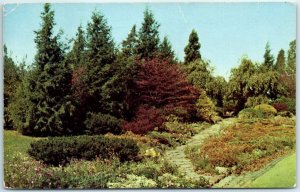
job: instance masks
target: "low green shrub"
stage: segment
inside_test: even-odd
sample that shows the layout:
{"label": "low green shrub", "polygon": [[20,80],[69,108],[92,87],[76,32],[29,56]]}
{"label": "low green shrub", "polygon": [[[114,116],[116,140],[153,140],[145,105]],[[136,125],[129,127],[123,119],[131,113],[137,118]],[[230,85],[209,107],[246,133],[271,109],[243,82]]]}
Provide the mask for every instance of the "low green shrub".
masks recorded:
{"label": "low green shrub", "polygon": [[273,106],[266,104],[262,104],[258,105],[253,108],[246,108],[239,112],[238,117],[241,119],[261,118],[268,118],[273,116],[276,115],[277,111]]}
{"label": "low green shrub", "polygon": [[85,119],[84,123],[86,127],[86,133],[89,134],[102,134],[109,133],[117,134],[121,133],[121,128],[122,120],[108,114],[96,113],[88,113],[87,116],[86,121]]}
{"label": "low green shrub", "polygon": [[47,164],[57,165],[61,164],[62,165],[67,164],[72,159],[80,159],[91,160],[97,157],[104,159],[107,159],[113,156],[119,157],[120,161],[127,161],[134,160],[137,155],[138,155],[139,149],[137,145],[134,141],[129,139],[115,138],[108,138],[100,135],[96,136],[92,136],[82,135],[84,136],[62,137],[50,137],[50,138],[32,142],[28,151],[29,154],[37,160],[40,160]]}
{"label": "low green shrub", "polygon": [[238,116],[240,119],[244,119],[259,118],[264,118],[264,115],[262,111],[253,109],[254,108],[247,108],[243,109],[243,110],[239,112]]}
{"label": "low green shrub", "polygon": [[260,95],[261,96],[251,97],[248,98],[246,104],[245,102],[245,106],[249,108],[250,107],[254,107],[261,104],[267,104],[269,103],[269,99],[267,97]]}
{"label": "low green shrub", "polygon": [[177,145],[181,144],[185,144],[185,143],[188,139],[185,135],[181,134],[179,134],[164,132],[153,131],[149,133],[148,132],[148,137],[149,136],[154,139],[158,140],[161,144],[167,145],[171,147],[177,146]]}
{"label": "low green shrub", "polygon": [[268,116],[268,115],[272,115],[271,116],[276,114],[277,112],[277,111],[273,106],[266,104],[261,104],[254,107],[255,110],[259,110],[263,112],[264,114]]}

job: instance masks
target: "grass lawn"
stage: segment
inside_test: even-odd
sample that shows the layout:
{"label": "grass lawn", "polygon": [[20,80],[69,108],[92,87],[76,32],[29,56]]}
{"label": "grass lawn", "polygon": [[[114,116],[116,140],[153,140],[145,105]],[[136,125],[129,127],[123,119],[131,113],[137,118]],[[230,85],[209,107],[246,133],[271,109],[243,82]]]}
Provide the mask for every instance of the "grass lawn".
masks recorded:
{"label": "grass lawn", "polygon": [[272,187],[277,188],[290,188],[294,186],[296,182],[296,154],[293,154],[285,158],[278,163],[268,171],[261,176],[254,180],[250,187],[257,188],[268,188]]}
{"label": "grass lawn", "polygon": [[29,136],[24,136],[20,134],[16,131],[4,130],[4,155],[5,153],[4,161],[8,161],[12,160],[13,157],[18,154],[23,156],[27,156],[27,151],[30,145],[30,143],[39,138],[27,137]]}

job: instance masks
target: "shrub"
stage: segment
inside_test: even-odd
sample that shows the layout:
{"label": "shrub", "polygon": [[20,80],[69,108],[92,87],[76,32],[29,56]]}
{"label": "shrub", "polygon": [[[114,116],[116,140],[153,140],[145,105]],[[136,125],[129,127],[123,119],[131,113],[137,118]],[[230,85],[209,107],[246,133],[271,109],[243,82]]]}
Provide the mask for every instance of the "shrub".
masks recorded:
{"label": "shrub", "polygon": [[58,165],[60,164],[63,165],[67,163],[72,159],[80,159],[91,160],[97,157],[104,159],[108,159],[114,156],[118,157],[122,161],[126,161],[133,160],[138,155],[139,149],[136,143],[132,140],[127,139],[111,138],[107,138],[103,136],[89,136],[83,135],[85,136],[63,137],[49,137],[51,138],[32,142],[28,153],[37,160],[40,160],[47,164]]}
{"label": "shrub", "polygon": [[115,134],[117,134],[121,133],[121,125],[122,121],[119,119],[115,117],[108,114],[96,113],[88,113],[85,122],[84,121],[87,130],[86,131],[87,134],[104,134],[109,132]]}
{"label": "shrub", "polygon": [[246,107],[254,107],[261,104],[267,104],[269,103],[269,99],[267,97],[260,95],[261,96],[251,97],[248,98],[246,103],[245,104]]}
{"label": "shrub", "polygon": [[139,108],[136,114],[138,115],[130,122],[125,122],[122,127],[123,130],[130,131],[136,134],[145,134],[150,131],[157,129],[157,130],[161,128],[164,122],[164,118],[161,115],[161,110],[154,108],[148,108],[143,106]]}
{"label": "shrub", "polygon": [[264,116],[261,110],[256,110],[252,108],[247,108],[243,109],[243,110],[239,112],[238,116],[240,119],[244,119],[259,118],[264,118]]}
{"label": "shrub", "polygon": [[263,112],[262,113],[266,116],[272,116],[276,114],[277,112],[277,111],[273,106],[266,104],[261,104],[254,107],[255,110],[259,110]]}
{"label": "shrub", "polygon": [[156,182],[154,180],[147,178],[144,176],[139,176],[131,174],[129,174],[125,176],[127,177],[125,178],[121,178],[118,182],[112,183],[108,183],[108,187],[111,188],[153,188],[157,186]]}
{"label": "shrub", "polygon": [[[177,140],[180,144],[180,137],[177,137],[178,135],[165,132],[161,132],[153,131],[148,134],[151,138],[158,140],[161,144],[164,144],[170,146],[176,146],[178,145]],[[181,141],[181,142],[185,143],[182,141]]]}
{"label": "shrub", "polygon": [[212,122],[214,117],[218,115],[217,114],[215,111],[215,106],[211,99],[205,94],[204,90],[197,101],[196,105],[197,113],[197,117],[205,121]]}
{"label": "shrub", "polygon": [[288,107],[286,104],[282,103],[273,103],[272,106],[279,112],[287,111]]}
{"label": "shrub", "polygon": [[293,113],[294,114],[296,114],[296,99],[294,98],[281,97],[281,98],[275,100],[273,104],[279,103],[283,105],[286,105],[287,109],[286,110]]}

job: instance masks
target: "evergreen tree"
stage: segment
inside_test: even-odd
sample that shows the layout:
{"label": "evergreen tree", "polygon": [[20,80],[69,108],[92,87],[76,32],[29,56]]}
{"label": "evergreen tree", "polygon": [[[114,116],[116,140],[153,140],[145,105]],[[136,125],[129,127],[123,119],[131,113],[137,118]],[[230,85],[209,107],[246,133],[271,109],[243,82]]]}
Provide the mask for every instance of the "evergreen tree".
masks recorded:
{"label": "evergreen tree", "polygon": [[11,103],[14,96],[15,96],[16,90],[22,79],[22,75],[20,69],[16,64],[12,58],[12,57],[8,55],[6,45],[4,45],[4,128],[7,129],[11,129],[13,128],[11,119],[9,116],[9,111],[8,107],[10,103]]}
{"label": "evergreen tree", "polygon": [[160,42],[158,29],[160,25],[155,21],[153,13],[147,8],[144,13],[144,20],[142,24],[142,26],[139,31],[138,39],[137,52],[139,56],[143,59],[149,59],[154,58],[155,54],[156,55],[159,48],[159,42]]}
{"label": "evergreen tree", "polygon": [[136,55],[137,48],[138,38],[136,30],[136,25],[134,25],[131,30],[127,37],[122,43],[122,52],[126,57],[130,57],[131,56]]}
{"label": "evergreen tree", "polygon": [[200,45],[198,36],[197,32],[193,29],[189,37],[189,41],[187,46],[186,46],[184,50],[185,54],[184,63],[188,63],[196,60],[199,59],[201,60],[200,49],[201,45]]}
{"label": "evergreen tree", "polygon": [[278,54],[276,62],[274,67],[276,71],[277,71],[282,74],[285,70],[285,53],[283,49],[281,49]]}
{"label": "evergreen tree", "polygon": [[296,73],[296,40],[292,40],[294,41],[290,42],[289,47],[288,53],[287,64],[288,72],[294,74]]}
{"label": "evergreen tree", "polygon": [[72,68],[75,68],[82,64],[83,64],[84,60],[84,53],[86,46],[86,42],[84,34],[84,32],[81,25],[77,28],[76,38],[74,41],[74,43],[71,51],[69,54],[68,63],[69,61],[72,66]]}
{"label": "evergreen tree", "polygon": [[170,43],[167,37],[164,37],[163,41],[162,42],[159,46],[159,53],[158,55],[161,59],[170,60],[171,63],[175,63],[175,56],[174,51],[173,51]]}
{"label": "evergreen tree", "polygon": [[85,104],[90,107],[89,111],[99,112],[106,113],[107,106],[105,102],[103,102],[102,94],[103,90],[102,91],[103,86],[113,75],[111,68],[111,64],[115,61],[116,55],[115,45],[112,39],[111,34],[111,28],[107,24],[107,22],[103,15],[98,12],[93,12],[91,23],[88,23],[87,34],[87,62],[85,80],[85,84],[88,88],[88,92],[89,98],[87,99],[88,103]]}
{"label": "evergreen tree", "polygon": [[59,42],[59,35],[53,35],[54,19],[54,11],[51,10],[50,4],[44,4],[44,10],[41,15],[42,21],[41,28],[36,32],[35,42],[37,46],[37,53],[35,59],[35,64],[33,70],[30,72],[23,85],[23,89],[18,92],[19,97],[16,103],[23,107],[23,113],[19,113],[18,106],[12,106],[15,110],[14,114],[15,124],[19,126],[19,130],[24,134],[39,136],[45,136],[66,135],[76,133],[72,125],[72,119],[74,108],[71,98],[71,89],[70,85],[71,79],[71,73],[67,63],[63,63],[64,57],[64,53]]}
{"label": "evergreen tree", "polygon": [[270,46],[268,41],[265,47],[264,61],[262,65],[262,66],[264,69],[265,70],[269,70],[273,67],[274,63],[274,58],[272,54],[271,55],[271,51]]}

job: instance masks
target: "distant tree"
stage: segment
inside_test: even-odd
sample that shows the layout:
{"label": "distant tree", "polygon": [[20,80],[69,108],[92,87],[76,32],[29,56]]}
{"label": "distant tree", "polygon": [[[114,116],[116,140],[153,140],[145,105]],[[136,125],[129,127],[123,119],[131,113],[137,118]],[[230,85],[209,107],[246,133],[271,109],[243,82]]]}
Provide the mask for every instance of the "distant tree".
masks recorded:
{"label": "distant tree", "polygon": [[72,49],[69,54],[68,57],[68,61],[73,69],[79,66],[80,65],[84,64],[85,60],[84,57],[86,46],[86,42],[84,34],[84,32],[81,25],[77,28],[77,30],[76,37],[74,41]]}
{"label": "distant tree", "polygon": [[129,57],[137,54],[137,50],[138,36],[136,30],[136,25],[134,25],[131,30],[127,37],[122,43],[122,53],[127,57]]}
{"label": "distant tree", "polygon": [[158,57],[160,57],[162,59],[170,60],[171,63],[175,63],[176,62],[175,60],[175,56],[174,51],[173,51],[170,43],[167,37],[164,37],[164,38],[162,42],[159,46]]}
{"label": "distant tree", "polygon": [[209,82],[207,83],[206,90],[207,95],[213,100],[217,108],[218,107],[223,107],[224,101],[224,97],[226,93],[227,83],[224,77],[220,76],[216,76],[218,77],[213,77],[213,79]]}
{"label": "distant tree", "polygon": [[12,101],[15,95],[17,87],[18,87],[22,80],[23,74],[22,75],[22,70],[14,61],[11,56],[8,55],[6,45],[4,45],[4,128],[7,129],[13,129],[12,121],[10,117],[9,116],[9,110],[8,106]]}
{"label": "distant tree", "polygon": [[138,38],[137,52],[141,59],[150,59],[154,58],[157,53],[159,46],[160,39],[159,38],[159,32],[158,30],[160,25],[155,20],[153,13],[147,8],[144,12],[144,19],[142,25],[142,26],[139,31]]}
{"label": "distant tree", "polygon": [[236,111],[240,111],[244,108],[246,103],[249,98],[258,97],[262,97],[267,98],[270,100],[274,100],[283,95],[285,91],[280,80],[280,76],[278,72],[273,70],[261,71],[261,66],[253,63],[250,59],[246,58],[242,58],[241,64],[238,67],[231,70],[231,74],[228,85],[228,94],[226,98],[232,101],[236,101]]}
{"label": "distant tree", "polygon": [[268,41],[265,47],[264,60],[264,61],[262,65],[263,69],[264,68],[263,70],[269,70],[273,68],[274,62],[274,58],[272,54],[271,53],[270,45]]}
{"label": "distant tree", "polygon": [[186,46],[184,50],[185,54],[184,63],[187,63],[192,62],[199,59],[200,61],[201,59],[200,50],[201,44],[200,44],[197,32],[193,29],[189,37],[189,41],[187,46]]}
{"label": "distant tree", "polygon": [[285,70],[286,67],[285,66],[286,61],[285,60],[285,53],[283,49],[281,49],[278,54],[276,62],[274,68],[275,70],[282,74]]}
{"label": "distant tree", "polygon": [[290,42],[289,47],[287,61],[287,69],[288,67],[287,71],[291,74],[291,73],[294,74],[296,73],[296,40],[294,40]]}
{"label": "distant tree", "polygon": [[41,15],[42,21],[41,28],[35,32],[36,35],[35,40],[37,51],[35,58],[35,65],[31,73],[30,72],[23,85],[24,90],[19,89],[19,93],[16,94],[22,98],[18,98],[16,102],[23,106],[26,112],[20,114],[17,106],[11,108],[17,109],[14,112],[14,122],[23,134],[39,136],[50,136],[74,134],[76,131],[72,125],[72,119],[74,107],[71,97],[71,73],[68,64],[64,62],[64,53],[60,43],[59,42],[60,35],[53,35],[54,19],[54,11],[51,10],[50,4],[44,4],[44,10]]}
{"label": "distant tree", "polygon": [[191,84],[198,88],[199,89],[203,89],[207,91],[209,82],[212,82],[213,78],[212,73],[213,70],[209,64],[209,62],[208,61],[200,60],[199,59],[188,63],[184,66],[184,68],[187,74],[187,78]]}
{"label": "distant tree", "polygon": [[257,71],[257,67],[250,59],[246,58],[242,58],[240,66],[231,70],[231,74],[229,80],[227,93],[228,95],[226,96],[227,100],[226,102],[231,101],[233,101],[235,106],[233,107],[235,108],[230,110],[239,111],[243,109],[248,98],[254,95],[254,91],[249,85],[249,80]]}

